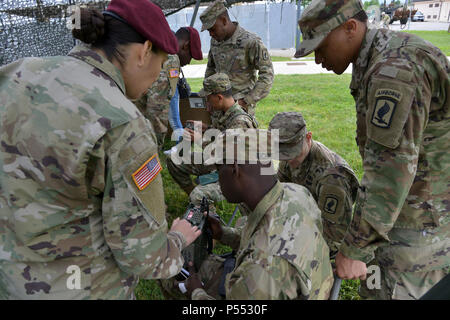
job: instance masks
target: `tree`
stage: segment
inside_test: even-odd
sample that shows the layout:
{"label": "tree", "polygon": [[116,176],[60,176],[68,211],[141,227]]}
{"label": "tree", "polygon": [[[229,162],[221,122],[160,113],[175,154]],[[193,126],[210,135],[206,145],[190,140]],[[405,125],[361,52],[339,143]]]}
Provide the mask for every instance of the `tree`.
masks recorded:
{"label": "tree", "polygon": [[364,2],[364,9],[367,10],[368,8],[369,7],[373,5],[379,6],[380,5],[378,0],[371,0]]}

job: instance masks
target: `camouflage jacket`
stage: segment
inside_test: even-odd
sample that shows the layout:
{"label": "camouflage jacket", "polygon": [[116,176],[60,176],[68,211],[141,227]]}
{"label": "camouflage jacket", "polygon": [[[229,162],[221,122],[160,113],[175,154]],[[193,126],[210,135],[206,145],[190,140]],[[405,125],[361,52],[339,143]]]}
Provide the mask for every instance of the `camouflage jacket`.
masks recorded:
{"label": "camouflage jacket", "polygon": [[229,129],[236,129],[240,128],[244,129],[251,128],[257,128],[258,126],[257,122],[252,116],[245,112],[243,108],[236,102],[234,105],[225,112],[222,112],[220,117],[218,118],[217,127],[218,130],[223,131]]}
{"label": "camouflage jacket", "polygon": [[[185,238],[180,234],[167,231],[162,180],[158,170],[159,163],[154,134],[149,123],[126,97],[123,79],[118,69],[108,61],[87,47],[77,45],[68,56],[22,59],[0,68],[0,108],[1,116],[0,137],[1,141],[0,162],[2,169],[0,178],[0,299],[124,299],[132,297],[138,278],[168,278],[177,274],[184,262],[180,252],[185,245]],[[134,182],[146,162],[149,169],[155,169],[151,182]]]}
{"label": "camouflage jacket", "polygon": [[228,75],[232,85],[232,93],[236,101],[242,98],[250,105],[253,105],[268,95],[273,83],[274,75],[273,67],[270,56],[266,47],[258,36],[241,28],[237,22],[233,22],[238,25],[232,37],[224,41],[219,42],[211,38],[211,48],[208,57],[207,68],[205,74],[205,78],[220,72]]}
{"label": "camouflage jacket", "polygon": [[180,70],[180,63],[178,55],[168,55],[167,59],[164,63],[158,78],[153,84],[146,95],[144,95],[141,99],[137,100],[135,104],[144,115],[152,124],[156,133],[167,133],[169,120],[168,117],[170,102],[175,93],[177,83],[179,78]]}
{"label": "camouflage jacket", "polygon": [[[319,142],[313,140],[310,152],[303,162],[298,168],[292,169],[289,166],[287,161],[280,161],[278,172],[278,179],[282,182],[290,182],[302,185],[310,191],[317,203],[322,213],[322,219],[324,219],[324,235],[329,245],[334,250],[338,249],[335,246],[342,241],[350,223],[353,209],[353,203],[356,197],[359,184],[358,180],[351,168],[343,158]],[[332,244],[336,241],[336,245]]]}
{"label": "camouflage jacket", "polygon": [[450,265],[450,214],[450,184],[450,138],[450,68],[449,63],[445,55],[430,43],[410,34],[382,29],[368,29],[353,70],[350,88],[356,102],[357,122],[357,142],[363,161],[364,174],[356,202],[353,221],[341,250],[345,256],[367,262],[373,257],[374,249],[379,264],[402,272],[426,272]]}
{"label": "camouflage jacket", "polygon": [[[247,129],[251,128],[255,129],[259,126],[255,118],[244,111],[244,110],[236,101],[235,104],[225,112],[215,112],[218,116],[216,121],[212,123],[209,127],[209,129],[216,129],[220,131],[224,131],[228,129]],[[211,143],[211,136],[204,136],[202,143],[203,148],[204,148]]]}
{"label": "camouflage jacket", "polygon": [[[322,236],[322,229],[320,212],[315,201],[307,189],[295,184],[277,182],[275,186],[267,193],[250,214],[240,236],[240,244],[236,259],[235,269],[226,276],[226,299],[328,299],[333,282],[333,278],[328,247]],[[195,289],[192,295],[192,299],[206,299],[207,295],[203,289]],[[224,227],[224,236],[228,233],[233,229]]]}

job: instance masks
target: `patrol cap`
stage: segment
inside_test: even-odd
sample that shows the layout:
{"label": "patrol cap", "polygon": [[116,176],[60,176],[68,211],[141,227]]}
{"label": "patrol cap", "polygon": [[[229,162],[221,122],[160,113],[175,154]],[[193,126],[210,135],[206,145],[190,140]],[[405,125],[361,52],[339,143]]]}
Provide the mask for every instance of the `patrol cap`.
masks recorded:
{"label": "patrol cap", "polygon": [[216,73],[204,79],[203,84],[203,88],[198,92],[199,96],[204,97],[209,96],[207,95],[213,94],[222,93],[230,89],[231,89],[231,85],[230,81],[228,77],[225,73]]}
{"label": "patrol cap", "polygon": [[282,112],[276,114],[269,124],[268,130],[279,129],[279,160],[285,161],[293,159],[301,153],[304,139],[307,131],[306,127],[306,123],[302,115],[297,112]]}
{"label": "patrol cap", "polygon": [[221,0],[216,0],[206,8],[202,14],[200,15],[200,19],[202,23],[202,26],[201,31],[207,30],[211,28],[215,24],[217,17],[218,17],[223,13],[227,11],[223,1]]}
{"label": "patrol cap", "polygon": [[304,11],[298,23],[302,33],[303,39],[298,50],[294,55],[296,58],[305,56],[315,50],[331,31],[338,27],[349,19],[353,17],[360,12],[364,10],[362,5],[361,0],[313,0]]}
{"label": "patrol cap", "polygon": [[189,38],[190,50],[192,57],[196,60],[201,60],[203,59],[203,55],[201,49],[201,43],[198,31],[195,28],[191,27],[185,27],[189,32]]}
{"label": "patrol cap", "polygon": [[132,27],[145,38],[149,40],[162,50],[170,54],[174,54],[178,53],[178,41],[171,30],[165,17],[161,9],[149,0],[111,0],[111,1],[107,8],[108,9],[102,13],[114,17],[125,22]]}
{"label": "patrol cap", "polygon": [[225,164],[233,164],[236,160],[238,164],[248,163],[253,164],[259,162],[268,162],[275,157],[272,152],[278,152],[272,145],[272,139],[270,131],[259,129],[240,129],[227,129],[220,134],[211,145],[212,147],[210,156],[205,158],[204,165]]}

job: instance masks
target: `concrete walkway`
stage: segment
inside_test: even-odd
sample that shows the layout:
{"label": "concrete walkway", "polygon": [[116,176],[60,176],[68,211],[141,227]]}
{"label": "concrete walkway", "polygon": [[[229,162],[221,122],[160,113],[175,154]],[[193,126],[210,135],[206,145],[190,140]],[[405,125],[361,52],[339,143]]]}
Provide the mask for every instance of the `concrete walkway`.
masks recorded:
{"label": "concrete walkway", "polygon": [[[273,62],[274,70],[274,74],[312,74],[329,73],[333,73],[332,71],[328,71],[315,63],[313,58],[305,58],[303,59],[296,59],[291,61]],[[201,65],[188,65],[183,68],[183,73],[186,78],[203,78],[205,74],[206,68],[206,64]],[[344,73],[351,73],[352,69],[351,64]]]}

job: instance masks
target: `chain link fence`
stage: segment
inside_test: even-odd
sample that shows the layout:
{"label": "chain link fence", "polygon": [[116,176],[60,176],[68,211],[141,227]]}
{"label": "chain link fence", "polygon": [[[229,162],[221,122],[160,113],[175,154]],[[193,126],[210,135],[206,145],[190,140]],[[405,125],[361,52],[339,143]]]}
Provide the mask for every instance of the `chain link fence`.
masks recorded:
{"label": "chain link fence", "polygon": [[[73,13],[76,5],[92,7],[102,11],[107,7],[110,0],[0,0],[0,65],[7,64],[23,57],[65,55],[71,50],[75,43],[70,31],[70,17]],[[166,16],[176,12],[185,7],[195,4],[196,0],[156,0],[152,1],[161,7]]]}
{"label": "chain link fence", "polygon": [[66,55],[74,45],[74,40],[68,27],[69,19],[75,4],[81,4],[97,8],[102,11],[108,2],[99,0],[95,1],[49,0],[4,0],[0,2],[0,66],[24,57],[39,56]]}

